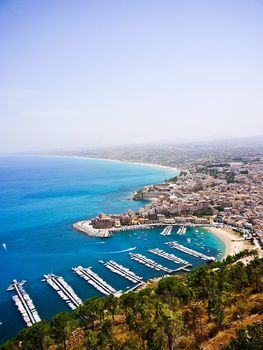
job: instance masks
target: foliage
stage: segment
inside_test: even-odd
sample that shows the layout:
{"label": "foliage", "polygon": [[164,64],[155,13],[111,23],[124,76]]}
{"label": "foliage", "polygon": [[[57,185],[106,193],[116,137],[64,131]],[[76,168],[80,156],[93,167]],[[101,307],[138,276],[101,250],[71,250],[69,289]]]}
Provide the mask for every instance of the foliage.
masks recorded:
{"label": "foliage", "polygon": [[[163,278],[151,288],[145,288],[137,292],[124,293],[120,298],[113,296],[91,298],[86,301],[73,313],[62,312],[53,317],[51,321],[43,321],[19,332],[15,339],[11,340],[0,346],[0,350],[35,350],[60,349],[69,350],[78,349],[101,350],[105,349],[118,350],[151,350],[198,349],[205,341],[228,328],[238,320],[246,317],[253,312],[257,313],[262,310],[263,296],[258,293],[263,293],[263,261],[254,254],[245,251],[220,262],[204,265],[184,275]],[[237,337],[228,345],[227,350],[246,349],[263,349],[263,328],[262,323],[257,323],[237,331]],[[71,347],[71,341],[77,329],[81,330],[84,338],[80,340],[79,347]],[[245,265],[237,260],[251,254],[255,257],[249,264]]]}

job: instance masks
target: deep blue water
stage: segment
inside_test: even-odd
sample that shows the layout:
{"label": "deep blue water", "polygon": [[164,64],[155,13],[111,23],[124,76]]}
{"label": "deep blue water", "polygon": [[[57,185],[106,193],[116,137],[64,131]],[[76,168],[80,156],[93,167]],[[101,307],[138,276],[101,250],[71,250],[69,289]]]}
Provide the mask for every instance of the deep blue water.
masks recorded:
{"label": "deep blue water", "polygon": [[[0,280],[0,319],[3,323],[0,327],[0,343],[14,335],[26,325],[11,299],[13,293],[5,291],[14,278],[27,280],[25,287],[32,299],[42,319],[47,318],[60,311],[67,310],[67,306],[58,296],[53,289],[41,280],[44,274],[51,272],[63,276],[83,300],[89,297],[100,293],[78,276],[72,273],[71,268],[79,265],[90,266],[117,290],[125,290],[134,284],[111,272],[97,261],[101,259],[105,261],[113,259],[129,268],[146,279],[162,275],[160,273],[147,268],[131,260],[127,250],[137,247],[132,251],[142,253],[166,266],[174,268],[179,266],[149,253],[147,249],[159,247],[189,261],[195,266],[202,264],[200,260],[178,252],[164,245],[164,241],[176,240],[202,252],[218,257],[223,253],[224,245],[214,236],[204,231],[196,233],[194,229],[188,229],[186,236],[177,236],[175,228],[171,237],[160,236],[161,227],[150,230],[119,233],[108,239],[90,238],[73,230],[70,225],[76,221],[94,216],[99,212],[116,213],[131,209],[137,209],[146,203],[131,200],[132,192],[144,185],[158,182],[175,175],[168,169],[117,162],[60,157],[20,157],[0,157],[0,261],[1,265]],[[193,241],[189,244],[186,240],[190,236]],[[7,251],[1,244],[6,243]]]}

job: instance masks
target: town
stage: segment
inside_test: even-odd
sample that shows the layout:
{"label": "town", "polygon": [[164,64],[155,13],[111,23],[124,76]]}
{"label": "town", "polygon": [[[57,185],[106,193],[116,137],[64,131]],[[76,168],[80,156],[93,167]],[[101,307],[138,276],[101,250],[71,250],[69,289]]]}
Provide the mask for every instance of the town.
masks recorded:
{"label": "town", "polygon": [[240,157],[229,162],[219,162],[214,159],[209,161],[199,161],[191,164],[188,169],[181,170],[179,175],[160,184],[150,185],[138,190],[134,195],[134,200],[146,200],[147,204],[137,211],[130,210],[126,213],[116,214],[105,214],[101,213],[93,219],[74,224],[75,229],[90,235],[107,237],[117,230],[123,230],[141,227],[145,228],[157,225],[204,225],[227,226],[241,233],[244,238],[252,240],[257,245],[263,245],[263,163],[261,157],[251,156],[249,157]]}

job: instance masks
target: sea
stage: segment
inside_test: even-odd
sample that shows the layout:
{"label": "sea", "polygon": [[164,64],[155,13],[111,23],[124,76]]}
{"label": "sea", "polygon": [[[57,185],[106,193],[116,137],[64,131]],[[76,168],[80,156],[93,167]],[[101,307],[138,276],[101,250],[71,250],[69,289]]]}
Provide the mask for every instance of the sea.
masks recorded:
{"label": "sea", "polygon": [[24,287],[32,299],[42,319],[49,319],[58,312],[70,310],[67,305],[47,283],[41,281],[44,274],[53,273],[63,277],[82,300],[102,294],[73,272],[72,268],[77,266],[90,267],[118,291],[126,291],[134,286],[132,282],[108,270],[99,260],[107,261],[112,259],[130,269],[145,280],[163,275],[163,272],[153,270],[130,259],[129,252],[140,253],[167,267],[174,269],[181,266],[147,252],[152,248],[160,248],[190,262],[194,267],[204,263],[204,261],[173,249],[164,243],[175,240],[191,248],[219,259],[223,256],[225,247],[222,241],[204,229],[188,228],[185,235],[180,236],[176,233],[178,228],[174,227],[171,236],[161,236],[162,227],[148,230],[139,230],[116,233],[110,238],[91,238],[74,230],[71,225],[77,221],[91,218],[101,212],[108,213],[119,213],[129,210],[136,210],[148,203],[144,201],[132,201],[133,192],[145,185],[161,182],[179,173],[171,169],[145,165],[106,160],[88,159],[74,157],[36,156],[1,156],[0,161],[0,328],[0,343],[16,335],[18,331],[26,326],[12,299],[14,292],[6,290],[14,279],[27,281]]}

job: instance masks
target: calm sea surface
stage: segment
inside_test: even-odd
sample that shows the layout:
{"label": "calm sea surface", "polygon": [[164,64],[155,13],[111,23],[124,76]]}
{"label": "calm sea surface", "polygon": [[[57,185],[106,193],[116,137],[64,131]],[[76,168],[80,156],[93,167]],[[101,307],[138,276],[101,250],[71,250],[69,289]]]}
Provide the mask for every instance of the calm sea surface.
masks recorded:
{"label": "calm sea surface", "polygon": [[[13,279],[21,280],[26,279],[25,289],[30,295],[42,319],[49,318],[54,314],[63,310],[69,310],[66,304],[61,300],[53,289],[41,280],[44,274],[51,272],[63,276],[83,300],[100,293],[80,277],[71,272],[71,268],[80,265],[89,266],[116,289],[124,291],[133,286],[131,282],[111,272],[97,261],[101,259],[105,261],[113,259],[126,266],[145,279],[163,275],[130,259],[129,251],[141,253],[170,268],[175,268],[180,266],[147,252],[148,249],[158,247],[189,261],[195,266],[200,265],[202,261],[168,247],[164,242],[172,240],[176,240],[198,251],[220,258],[224,250],[224,244],[214,236],[203,230],[196,231],[188,228],[186,235],[178,236],[174,227],[172,236],[165,237],[160,235],[161,228],[149,230],[119,233],[108,239],[89,238],[71,229],[71,225],[74,221],[92,217],[100,212],[117,213],[143,206],[145,202],[131,201],[132,192],[144,185],[158,182],[175,175],[173,171],[162,168],[107,161],[60,157],[20,157],[0,157],[0,323],[0,343],[16,334],[25,324],[11,298],[14,293],[5,291]],[[187,243],[187,238],[191,238],[191,243]]]}

